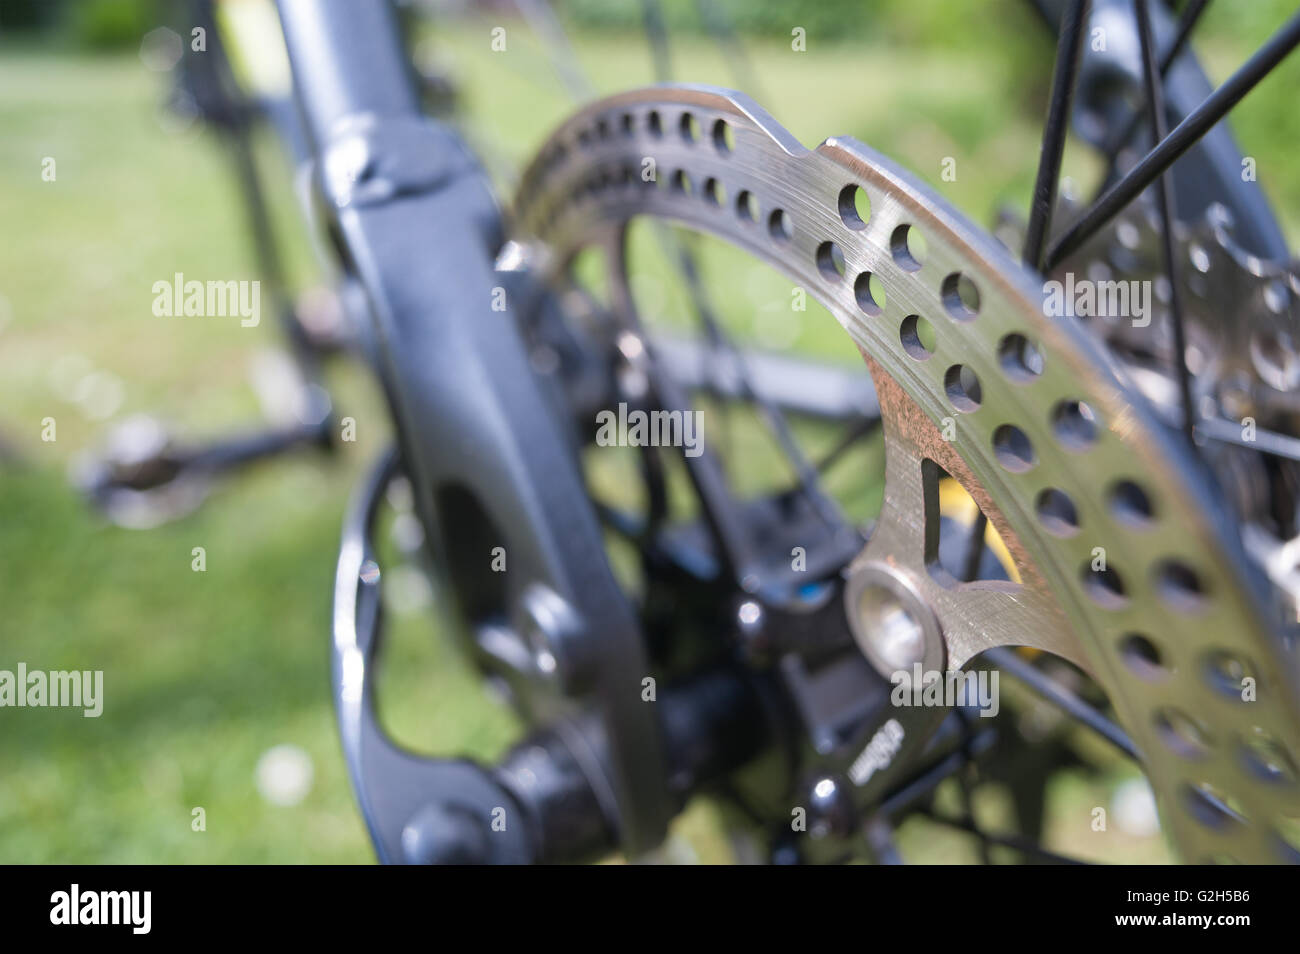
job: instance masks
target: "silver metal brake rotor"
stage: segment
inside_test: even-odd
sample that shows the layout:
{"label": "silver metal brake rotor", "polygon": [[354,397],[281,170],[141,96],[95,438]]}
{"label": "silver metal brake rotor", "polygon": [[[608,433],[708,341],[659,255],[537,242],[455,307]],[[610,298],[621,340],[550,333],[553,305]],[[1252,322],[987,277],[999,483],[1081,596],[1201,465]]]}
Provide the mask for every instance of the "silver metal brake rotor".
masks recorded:
{"label": "silver metal brake rotor", "polygon": [[[599,244],[609,252],[613,298],[629,303],[622,248],[627,221],[636,214],[671,220],[745,248],[801,284],[831,311],[862,351],[879,395],[886,445],[885,495],[879,522],[849,573],[849,588],[884,574],[918,597],[942,633],[944,665],[955,669],[989,646],[1030,646],[1057,654],[1082,666],[1103,686],[1142,754],[1167,826],[1187,860],[1284,861],[1298,856],[1283,834],[1300,810],[1296,766],[1300,748],[1297,665],[1278,634],[1272,595],[1187,449],[1161,424],[1114,364],[1075,322],[1045,317],[1041,281],[927,187],[853,139],[830,139],[809,151],[746,96],[703,87],[656,87],[597,101],[560,126],[521,180],[515,233],[542,272],[557,277],[581,248]],[[927,495],[934,495],[940,468],[963,485],[1005,541],[1020,580],[959,583],[934,570],[927,547]],[[929,250],[921,261],[909,250],[909,229],[921,233]],[[855,211],[854,189],[864,190],[871,208],[865,219]],[[915,331],[922,319],[936,332],[932,351]],[[642,180],[652,158],[657,181]]]}

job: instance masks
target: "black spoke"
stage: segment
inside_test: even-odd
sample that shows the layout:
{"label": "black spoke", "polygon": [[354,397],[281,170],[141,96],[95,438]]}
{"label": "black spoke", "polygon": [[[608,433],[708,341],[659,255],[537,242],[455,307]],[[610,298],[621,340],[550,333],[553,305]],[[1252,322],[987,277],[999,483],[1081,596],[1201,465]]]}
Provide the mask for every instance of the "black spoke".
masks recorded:
{"label": "black spoke", "polygon": [[1190,113],[1141,160],[1081,215],[1049,249],[1044,268],[1049,271],[1082,245],[1134,199],[1228,113],[1266,75],[1300,43],[1300,12],[1291,18],[1267,43],[1199,106]]}
{"label": "black spoke", "polygon": [[[974,810],[974,791],[976,779],[974,775],[978,767],[974,757],[973,744],[975,733],[972,723],[974,717],[964,707],[958,707],[956,711],[962,726],[963,738],[961,750],[968,760],[957,776],[961,792],[961,817],[969,826],[971,831],[980,832]],[[990,843],[981,833],[980,850],[981,862],[986,865],[994,864]]]}
{"label": "black spoke", "polygon": [[[755,575],[756,559],[754,543],[743,521],[737,501],[732,497],[719,461],[714,453],[705,445],[697,457],[683,456],[687,471],[718,549],[719,558],[732,578],[741,581]],[[615,320],[638,341],[642,354],[637,359],[649,382],[650,389],[661,409],[690,413],[690,405],[686,396],[666,372],[665,367],[654,358],[630,288],[627,282],[627,226],[625,222],[611,238],[605,249],[606,265]]]}
{"label": "black spoke", "polygon": [[924,768],[893,790],[879,804],[878,815],[885,817],[892,817],[911,808],[918,802],[926,798],[945,780],[963,768],[971,757],[981,755],[994,745],[997,733],[991,729],[983,729],[975,737],[969,746],[964,746],[961,750],[950,753]]}
{"label": "black spoke", "polygon": [[922,813],[935,822],[970,833],[980,840],[984,846],[997,846],[1011,849],[1039,862],[1045,863],[1069,865],[1084,865],[1088,862],[1055,853],[1043,848],[1036,842],[1016,835],[988,833],[960,819],[951,818],[926,808]]}
{"label": "black spoke", "polygon": [[[1162,56],[1159,65],[1160,76],[1164,77],[1189,41],[1194,28],[1209,4],[1209,0],[1191,0],[1181,15],[1177,34]],[[1141,120],[1148,114],[1145,102],[1138,106],[1119,129],[1119,133],[1111,136],[1101,151],[1113,160],[1115,155],[1131,138]]]}
{"label": "black spoke", "polygon": [[995,648],[984,651],[983,658],[993,665],[1022,682],[1040,696],[1053,704],[1110,742],[1131,758],[1141,760],[1138,751],[1123,729],[1091,705],[1021,658],[1013,650],[1005,648]]}
{"label": "black spoke", "polygon": [[546,49],[551,66],[572,98],[578,102],[594,97],[594,88],[584,73],[575,65],[578,61],[567,34],[548,0],[514,0],[515,5],[531,28],[538,35]]}
{"label": "black spoke", "polygon": [[793,470],[802,491],[815,511],[826,526],[832,528],[843,525],[844,521],[836,506],[822,491],[819,484],[818,470],[811,465],[801,450],[785,417],[779,408],[754,388],[747,364],[743,356],[723,329],[707,299],[694,258],[680,242],[675,242],[678,255],[678,269],[686,282],[694,308],[705,330],[713,353],[725,356],[732,364],[743,397],[752,402],[771,431]]}
{"label": "black spoke", "polygon": [[[677,270],[685,281],[691,302],[709,340],[711,354],[719,358],[724,357],[731,362],[743,397],[753,403],[791,466],[801,490],[820,520],[830,529],[845,526],[845,520],[834,502],[821,491],[817,469],[812,466],[802,452],[784,415],[778,407],[755,389],[746,362],[717,319],[705,293],[693,255],[680,241],[661,228],[660,239],[675,254]],[[642,0],[644,25],[651,44],[657,81],[668,82],[671,78],[671,48],[662,8],[658,0]]]}
{"label": "black spoke", "polygon": [[[710,353],[715,359],[724,356],[732,362],[742,395],[756,406],[790,464],[800,487],[818,517],[831,529],[847,524],[835,503],[820,490],[817,471],[803,455],[782,412],[754,388],[743,356],[723,331],[705,295],[693,257],[689,250],[664,229],[659,229],[659,238],[684,281],[695,311],[709,339]],[[579,99],[591,94],[591,84],[582,73],[568,65],[573,59],[567,36],[549,3],[544,0],[517,0],[519,7],[550,51],[552,64],[573,96]],[[644,26],[650,41],[657,80],[669,82],[672,68],[670,42],[662,8],[658,0],[641,0]],[[715,460],[712,466],[715,478],[721,479],[721,461]],[[620,255],[627,253],[620,242]]]}
{"label": "black spoke", "polygon": [[985,549],[985,543],[988,520],[982,509],[977,509],[977,514],[971,529],[967,544],[961,579],[965,581],[970,581],[977,578]]}
{"label": "black spoke", "polygon": [[1253,449],[1268,455],[1290,460],[1300,461],[1300,438],[1257,427],[1249,438],[1244,434],[1241,423],[1214,417],[1202,417],[1196,421],[1196,431],[1206,438]]}
{"label": "black spoke", "polygon": [[882,865],[901,865],[905,863],[895,844],[893,828],[884,817],[876,817],[869,820],[863,827],[863,832],[869,848],[876,862]]}
{"label": "black spoke", "polygon": [[672,74],[671,53],[668,34],[662,8],[658,0],[642,0],[643,25],[650,42],[654,65],[654,71],[658,82],[668,82]]}
{"label": "black spoke", "polygon": [[864,417],[850,426],[835,445],[819,460],[813,465],[819,473],[824,473],[836,463],[859,441],[874,433],[881,423],[880,418],[876,417]]}
{"label": "black spoke", "polygon": [[1086,16],[1089,5],[1088,0],[1073,0],[1069,9],[1062,18],[1047,120],[1045,125],[1038,169],[1023,253],[1024,262],[1040,271],[1058,188],[1060,169],[1070,116],[1070,110],[1081,51]]}
{"label": "black spoke", "polygon": [[[1156,181],[1155,198],[1161,229],[1163,266],[1170,293],[1169,308],[1174,340],[1173,364],[1183,409],[1183,430],[1190,444],[1195,447],[1194,428],[1195,419],[1190,376],[1186,360],[1186,336],[1175,259],[1172,215],[1173,185],[1169,176],[1162,174]],[[1146,97],[1145,101],[1153,143],[1163,140],[1167,132],[1162,83],[1157,71],[1147,0],[1133,0],[1142,56]]]}
{"label": "black spoke", "polygon": [[746,91],[752,98],[761,103],[768,102],[761,85],[724,5],[713,0],[696,0],[696,8],[702,22],[724,55],[735,78],[738,89]]}

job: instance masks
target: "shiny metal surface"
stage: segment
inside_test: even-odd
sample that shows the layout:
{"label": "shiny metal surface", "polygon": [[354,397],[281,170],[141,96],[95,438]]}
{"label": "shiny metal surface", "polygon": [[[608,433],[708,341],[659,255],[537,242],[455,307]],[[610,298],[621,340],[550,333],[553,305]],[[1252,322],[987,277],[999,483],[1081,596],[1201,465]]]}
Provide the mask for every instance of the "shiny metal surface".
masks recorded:
{"label": "shiny metal surface", "polygon": [[[636,214],[665,219],[726,239],[773,264],[827,306],[863,353],[877,390],[887,444],[885,501],[877,526],[855,566],[885,565],[910,582],[939,620],[951,668],[994,646],[1031,646],[1061,655],[1085,668],[1105,688],[1142,754],[1168,829],[1186,859],[1285,860],[1281,829],[1298,804],[1294,768],[1300,748],[1296,666],[1278,635],[1269,585],[1241,547],[1240,536],[1191,456],[1078,322],[1045,316],[1041,281],[927,187],[853,139],[831,138],[809,151],[744,95],[697,87],[655,87],[596,102],[563,124],[522,179],[514,233],[544,270],[559,275],[578,250],[594,245],[621,252],[626,222]],[[1020,581],[956,582],[929,568],[926,513],[937,466],[971,493],[1007,545]],[[908,317],[925,317],[938,334],[931,354],[907,340]],[[929,251],[918,264],[901,240],[909,228],[923,233]],[[619,253],[610,274],[614,300],[630,300]],[[854,212],[850,187],[864,188],[871,204],[865,221]],[[978,402],[953,369],[960,365],[979,379]],[[958,276],[976,289],[978,307],[963,305]],[[1255,701],[1244,701],[1238,676],[1255,677]],[[1026,342],[1041,356],[1041,364],[1017,362]],[[1263,749],[1276,752],[1272,771],[1251,757]],[[885,301],[873,299],[865,275],[875,275]],[[656,182],[642,181],[647,159],[654,159]]]}
{"label": "shiny metal surface", "polygon": [[[1223,206],[1212,206],[1200,221],[1174,223],[1177,268],[1188,326],[1189,359],[1196,374],[1198,393],[1214,402],[1213,412],[1232,420],[1295,414],[1300,410],[1294,391],[1300,383],[1300,278],[1295,264],[1265,260],[1249,252],[1237,240],[1235,226]],[[1081,316],[1095,332],[1122,353],[1152,355],[1166,368],[1172,360],[1172,332],[1160,253],[1159,224],[1153,207],[1139,200],[1051,275],[1060,281],[1070,272],[1080,279],[1152,282],[1155,290],[1150,326],[1107,315]],[[1063,201],[1058,216],[1066,222],[1078,211],[1076,203]],[[1160,400],[1159,389],[1148,388],[1148,396]]]}

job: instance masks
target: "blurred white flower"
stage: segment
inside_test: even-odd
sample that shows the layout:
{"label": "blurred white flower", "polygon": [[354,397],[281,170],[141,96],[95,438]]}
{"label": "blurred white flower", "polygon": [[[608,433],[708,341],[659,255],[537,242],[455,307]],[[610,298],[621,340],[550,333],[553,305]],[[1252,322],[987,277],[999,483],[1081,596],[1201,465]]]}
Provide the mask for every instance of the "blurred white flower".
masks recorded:
{"label": "blurred white flower", "polygon": [[398,616],[414,615],[432,606],[434,594],[428,577],[424,571],[412,564],[400,564],[384,572],[383,597],[388,609]]}
{"label": "blurred white flower", "polygon": [[1112,816],[1120,829],[1127,834],[1136,837],[1151,837],[1159,833],[1160,825],[1155,798],[1149,784],[1145,778],[1137,778],[1123,782],[1116,789],[1112,797]]}
{"label": "blurred white flower", "polygon": [[148,31],[142,38],[139,54],[143,65],[151,71],[160,72],[170,71],[177,65],[183,54],[183,41],[180,35],[169,28],[163,27]]}
{"label": "blurred white flower", "polygon": [[314,773],[313,763],[308,753],[300,747],[290,744],[280,744],[266,751],[258,761],[255,772],[256,785],[263,798],[272,804],[282,806],[293,806],[302,802],[311,789]]}
{"label": "blurred white flower", "polygon": [[121,379],[111,372],[103,370],[96,370],[82,378],[75,389],[75,399],[85,416],[94,420],[104,420],[113,416],[122,406],[125,396],[125,388]]}

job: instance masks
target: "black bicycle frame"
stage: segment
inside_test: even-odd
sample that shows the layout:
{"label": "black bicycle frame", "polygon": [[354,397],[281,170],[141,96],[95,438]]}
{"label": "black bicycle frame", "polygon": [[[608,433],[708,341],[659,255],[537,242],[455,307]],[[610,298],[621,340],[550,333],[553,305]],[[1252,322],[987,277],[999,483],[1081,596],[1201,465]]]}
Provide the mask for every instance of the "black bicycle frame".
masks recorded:
{"label": "black bicycle frame", "polygon": [[[471,630],[492,627],[523,635],[525,651],[542,640],[566,678],[552,719],[571,727],[562,733],[623,849],[635,853],[659,843],[672,813],[656,710],[641,698],[648,667],[636,619],[608,564],[599,524],[584,488],[575,452],[550,398],[533,372],[515,319],[511,277],[495,268],[503,233],[500,213],[479,164],[450,127],[421,115],[417,91],[390,4],[347,0],[278,0],[296,91],[312,150],[316,181],[346,279],[362,286],[368,308],[371,353],[395,422],[401,462],[414,490],[415,505]],[[356,673],[335,674],[340,709],[367,724],[343,725],[346,753],[382,859],[399,860],[423,800],[452,784],[465,763],[418,759],[397,751],[376,728],[368,699],[358,706],[342,698]]]}

